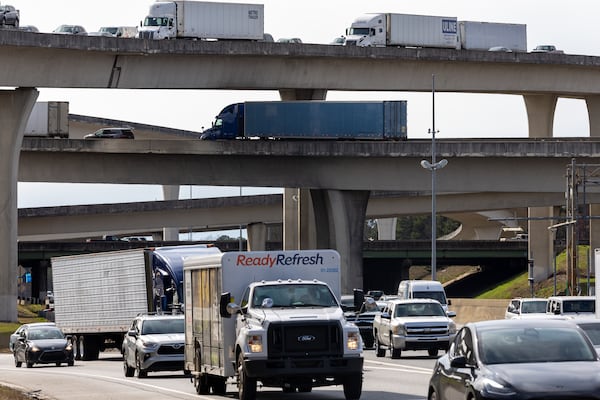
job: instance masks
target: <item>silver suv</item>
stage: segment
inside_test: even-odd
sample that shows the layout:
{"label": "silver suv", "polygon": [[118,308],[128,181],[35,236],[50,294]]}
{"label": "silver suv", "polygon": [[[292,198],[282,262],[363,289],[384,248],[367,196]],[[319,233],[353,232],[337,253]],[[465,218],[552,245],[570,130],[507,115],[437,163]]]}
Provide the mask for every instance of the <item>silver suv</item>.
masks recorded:
{"label": "silver suv", "polygon": [[126,377],[131,377],[135,374],[140,378],[146,378],[149,371],[173,371],[184,370],[184,315],[156,315],[144,314],[136,316],[129,330],[125,335],[123,342],[122,349],[124,364],[124,372]]}

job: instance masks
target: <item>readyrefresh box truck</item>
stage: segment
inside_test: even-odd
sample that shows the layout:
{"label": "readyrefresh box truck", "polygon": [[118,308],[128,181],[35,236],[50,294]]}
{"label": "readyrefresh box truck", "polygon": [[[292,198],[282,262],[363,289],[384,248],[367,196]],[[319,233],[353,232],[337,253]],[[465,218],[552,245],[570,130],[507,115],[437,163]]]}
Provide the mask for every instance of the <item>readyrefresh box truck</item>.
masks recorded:
{"label": "readyrefresh box truck", "polygon": [[359,399],[362,391],[362,344],[358,328],[345,320],[339,301],[340,291],[340,255],[334,250],[306,250],[298,251],[234,252],[193,256],[184,260],[185,310],[186,326],[185,369],[191,371],[198,394],[224,394],[228,377],[236,377],[240,400],[253,400],[256,395],[257,382],[270,387],[280,387],[285,392],[310,392],[314,386],[342,385],[346,399]]}

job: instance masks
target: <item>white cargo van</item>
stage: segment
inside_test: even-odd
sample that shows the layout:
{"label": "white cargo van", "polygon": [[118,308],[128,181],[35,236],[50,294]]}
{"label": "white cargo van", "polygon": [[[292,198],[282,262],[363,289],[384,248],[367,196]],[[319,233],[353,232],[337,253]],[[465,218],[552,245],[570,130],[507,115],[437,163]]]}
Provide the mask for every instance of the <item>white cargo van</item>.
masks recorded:
{"label": "white cargo van", "polygon": [[448,307],[451,303],[447,298],[443,286],[439,281],[425,280],[404,280],[400,282],[398,289],[398,295],[400,299],[410,299],[427,298],[434,299],[440,302],[447,313],[448,311]]}

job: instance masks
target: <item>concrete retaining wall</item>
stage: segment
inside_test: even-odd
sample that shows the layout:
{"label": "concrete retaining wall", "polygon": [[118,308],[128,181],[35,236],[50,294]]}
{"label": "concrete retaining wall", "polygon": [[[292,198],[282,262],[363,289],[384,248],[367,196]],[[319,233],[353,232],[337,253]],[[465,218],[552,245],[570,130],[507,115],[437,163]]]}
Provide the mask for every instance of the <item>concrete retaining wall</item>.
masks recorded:
{"label": "concrete retaining wall", "polygon": [[451,304],[448,309],[456,312],[456,316],[454,320],[458,325],[462,325],[468,322],[474,322],[483,320],[498,319],[504,319],[506,309],[510,300],[508,299],[475,299],[451,298]]}

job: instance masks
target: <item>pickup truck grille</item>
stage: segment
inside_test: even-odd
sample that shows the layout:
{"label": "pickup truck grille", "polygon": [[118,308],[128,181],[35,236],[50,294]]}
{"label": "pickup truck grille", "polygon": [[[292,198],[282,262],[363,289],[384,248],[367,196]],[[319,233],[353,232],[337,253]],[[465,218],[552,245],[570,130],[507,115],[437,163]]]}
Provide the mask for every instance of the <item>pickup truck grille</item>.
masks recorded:
{"label": "pickup truck grille", "polygon": [[448,328],[447,324],[442,324],[440,325],[420,325],[412,326],[410,325],[406,326],[406,336],[437,336],[448,335]]}
{"label": "pickup truck grille", "polygon": [[321,355],[335,356],[343,354],[342,345],[342,330],[337,322],[311,323],[301,322],[303,323],[274,323],[270,324],[267,332],[268,342],[268,358],[293,357],[299,357]]}

